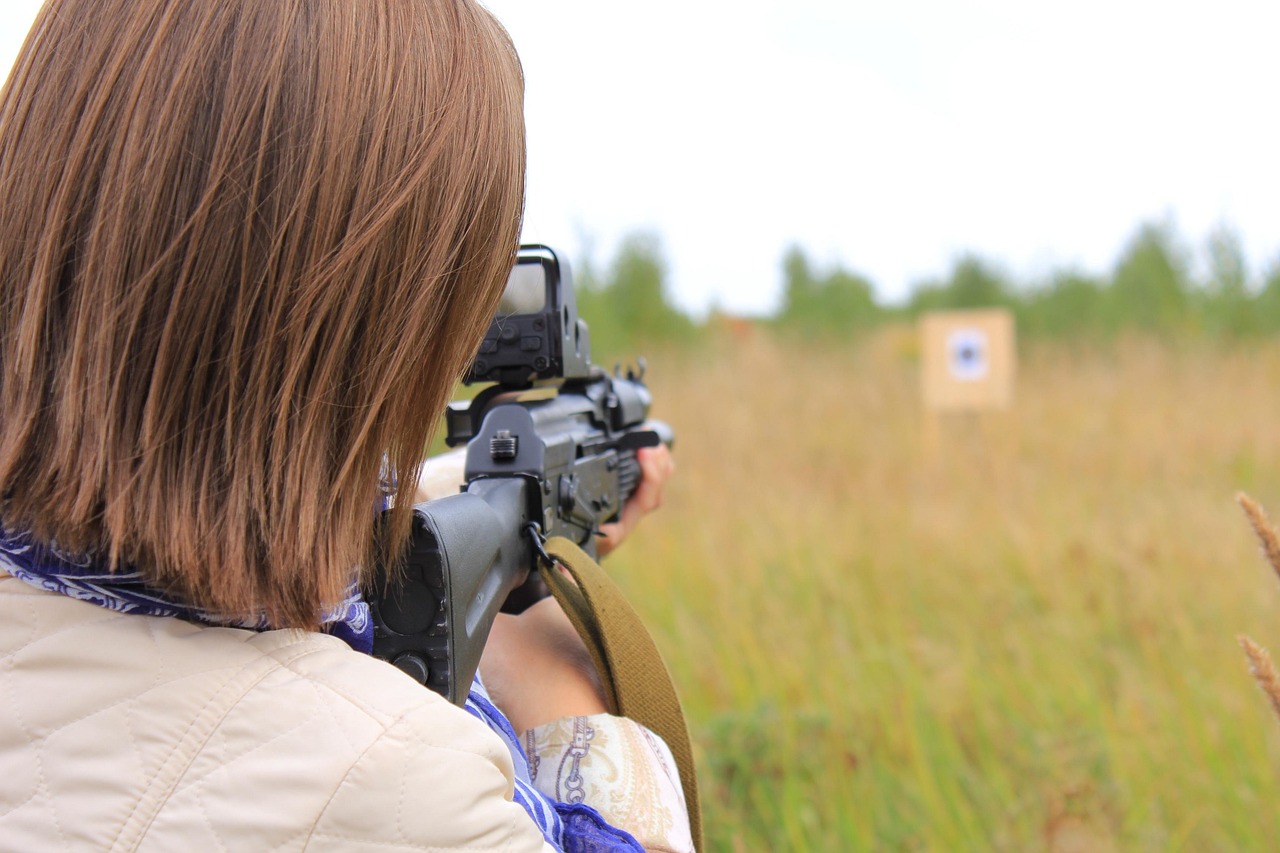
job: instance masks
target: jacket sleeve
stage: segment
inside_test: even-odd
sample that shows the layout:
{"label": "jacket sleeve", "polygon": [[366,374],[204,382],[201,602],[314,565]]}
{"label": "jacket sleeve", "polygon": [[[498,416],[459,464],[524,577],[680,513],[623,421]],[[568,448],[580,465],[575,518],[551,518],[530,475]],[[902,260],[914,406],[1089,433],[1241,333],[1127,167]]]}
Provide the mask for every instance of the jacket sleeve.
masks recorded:
{"label": "jacket sleeve", "polygon": [[564,718],[530,730],[523,736],[533,784],[541,793],[559,802],[584,803],[595,808],[609,824],[628,831],[649,853],[693,853],[693,849],[688,813],[676,764],[666,743],[649,729],[631,719],[605,714]]}
{"label": "jacket sleeve", "polygon": [[440,850],[553,852],[525,810],[512,801],[514,769],[503,742],[464,712],[441,714],[438,708],[427,706],[410,711],[396,720],[358,757],[334,791],[304,848],[309,851],[409,851]]}

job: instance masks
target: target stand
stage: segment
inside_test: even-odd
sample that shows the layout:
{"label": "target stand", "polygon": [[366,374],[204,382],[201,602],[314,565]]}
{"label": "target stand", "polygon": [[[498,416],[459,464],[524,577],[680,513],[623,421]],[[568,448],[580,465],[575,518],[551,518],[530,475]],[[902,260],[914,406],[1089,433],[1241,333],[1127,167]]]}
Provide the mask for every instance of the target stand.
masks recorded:
{"label": "target stand", "polygon": [[970,420],[980,420],[982,413],[1007,409],[1012,405],[1016,360],[1014,321],[1011,313],[1003,309],[928,312],[920,319],[922,393],[924,405],[923,437],[927,454],[931,457],[937,456],[942,438],[942,418],[948,415],[960,415]]}

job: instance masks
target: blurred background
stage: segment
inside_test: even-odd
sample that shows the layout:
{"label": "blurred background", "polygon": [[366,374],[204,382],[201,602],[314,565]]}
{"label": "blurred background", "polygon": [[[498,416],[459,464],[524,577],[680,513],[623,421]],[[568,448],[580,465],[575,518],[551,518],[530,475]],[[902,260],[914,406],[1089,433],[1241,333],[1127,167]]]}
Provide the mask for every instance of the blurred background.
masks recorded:
{"label": "blurred background", "polygon": [[605,262],[634,231],[651,232],[661,240],[673,302],[696,314],[716,305],[732,313],[770,314],[782,305],[781,257],[796,243],[821,265],[840,264],[869,278],[883,301],[901,304],[920,281],[942,277],[959,255],[976,252],[1022,284],[1043,283],[1063,268],[1098,274],[1110,269],[1141,223],[1167,224],[1197,248],[1219,227],[1231,227],[1255,270],[1280,255],[1280,213],[1273,201],[1280,181],[1280,132],[1270,88],[1280,69],[1271,38],[1280,26],[1280,7],[1255,0],[1229,0],[1209,6],[1136,0],[1091,0],[1059,5],[998,0],[850,3],[833,0],[653,2],[638,6],[577,0],[494,0],[488,4],[509,29],[522,56],[527,78],[530,172],[526,235]]}
{"label": "blurred background", "polygon": [[[1280,645],[1280,594],[1232,497],[1241,488],[1280,513],[1280,119],[1274,107],[1280,6],[1235,0],[1200,6],[1092,0],[1053,6],[998,0],[856,4],[810,1],[617,4],[568,0],[490,0],[522,54],[527,81],[530,172],[525,239],[550,243],[572,258],[598,364],[646,355],[656,414],[676,427],[679,469],[665,507],[609,564],[655,632],[688,707],[713,850],[1008,849],[1083,850],[1270,849],[1280,835],[1280,728],[1251,679],[1236,635]],[[933,311],[1006,309],[1017,328],[1012,402],[991,410],[933,411],[922,397],[920,319]],[[0,12],[0,60],[7,69],[39,4],[9,0]]]}

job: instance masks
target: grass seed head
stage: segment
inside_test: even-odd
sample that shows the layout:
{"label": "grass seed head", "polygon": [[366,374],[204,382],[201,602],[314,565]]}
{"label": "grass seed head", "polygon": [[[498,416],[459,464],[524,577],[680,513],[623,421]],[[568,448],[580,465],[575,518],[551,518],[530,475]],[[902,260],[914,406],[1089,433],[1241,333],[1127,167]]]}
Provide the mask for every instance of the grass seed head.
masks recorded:
{"label": "grass seed head", "polygon": [[1267,650],[1248,637],[1241,635],[1238,639],[1250,662],[1250,669],[1257,683],[1269,700],[1278,718],[1280,718],[1280,677]]}
{"label": "grass seed head", "polygon": [[1275,572],[1280,576],[1280,537],[1261,506],[1246,494],[1238,492],[1237,501],[1243,509],[1262,545],[1264,555]]}

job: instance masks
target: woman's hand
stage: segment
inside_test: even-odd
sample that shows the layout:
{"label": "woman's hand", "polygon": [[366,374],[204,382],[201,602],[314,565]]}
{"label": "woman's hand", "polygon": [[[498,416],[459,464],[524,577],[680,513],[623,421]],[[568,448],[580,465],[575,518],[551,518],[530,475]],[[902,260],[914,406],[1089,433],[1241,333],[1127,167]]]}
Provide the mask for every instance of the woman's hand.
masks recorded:
{"label": "woman's hand", "polygon": [[642,476],[636,490],[624,506],[617,522],[601,525],[601,536],[597,538],[597,553],[601,559],[620,544],[631,533],[642,518],[660,507],[662,503],[665,483],[675,471],[675,462],[670,450],[664,445],[650,448],[642,448],[637,451],[637,460],[640,464]]}

